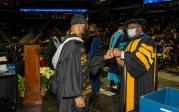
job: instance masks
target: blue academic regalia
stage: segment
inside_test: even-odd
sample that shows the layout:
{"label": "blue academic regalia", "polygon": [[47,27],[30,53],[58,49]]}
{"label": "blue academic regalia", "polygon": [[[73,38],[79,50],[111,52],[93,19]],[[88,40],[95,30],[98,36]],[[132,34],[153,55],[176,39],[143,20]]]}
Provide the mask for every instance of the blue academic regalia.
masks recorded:
{"label": "blue academic regalia", "polygon": [[[124,50],[129,40],[122,31],[118,30],[120,31],[117,31],[112,35],[110,43],[109,49],[116,48],[120,48],[118,49]],[[120,83],[120,79],[121,75],[118,69],[117,70],[117,65],[116,61],[113,61],[113,62],[109,64],[108,80],[113,81],[114,81],[115,84]]]}
{"label": "blue academic regalia", "polygon": [[[96,58],[94,57],[98,58],[98,56],[102,55],[103,51],[103,45],[102,38],[100,37],[89,37],[93,39],[92,40],[90,46],[88,46],[89,48],[87,49],[89,49],[87,53],[88,57],[91,58]],[[95,94],[98,92],[99,92],[100,88],[100,79],[99,72],[95,73],[94,75],[94,73],[90,73],[90,79],[92,87],[92,93]]]}

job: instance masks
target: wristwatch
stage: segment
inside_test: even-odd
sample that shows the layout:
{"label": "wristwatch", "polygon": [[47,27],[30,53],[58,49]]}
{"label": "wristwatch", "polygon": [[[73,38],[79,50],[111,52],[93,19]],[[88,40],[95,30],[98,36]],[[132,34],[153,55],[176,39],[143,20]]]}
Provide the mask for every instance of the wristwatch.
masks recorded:
{"label": "wristwatch", "polygon": [[124,59],[124,56],[125,52],[123,51],[120,52],[122,53],[118,56],[116,56],[116,58],[120,58]]}

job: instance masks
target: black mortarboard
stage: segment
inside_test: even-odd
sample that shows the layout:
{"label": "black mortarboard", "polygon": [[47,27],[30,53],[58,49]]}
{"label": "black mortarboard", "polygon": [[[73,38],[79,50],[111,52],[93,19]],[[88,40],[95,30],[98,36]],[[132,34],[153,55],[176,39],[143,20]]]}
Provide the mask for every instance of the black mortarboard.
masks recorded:
{"label": "black mortarboard", "polygon": [[128,21],[125,23],[127,27],[128,24],[136,23],[140,25],[145,26],[146,21],[145,20],[145,19],[138,18],[136,19],[132,19]]}
{"label": "black mortarboard", "polygon": [[79,14],[74,14],[72,18],[70,23],[71,25],[78,24],[87,24],[87,21],[84,16],[83,16]]}

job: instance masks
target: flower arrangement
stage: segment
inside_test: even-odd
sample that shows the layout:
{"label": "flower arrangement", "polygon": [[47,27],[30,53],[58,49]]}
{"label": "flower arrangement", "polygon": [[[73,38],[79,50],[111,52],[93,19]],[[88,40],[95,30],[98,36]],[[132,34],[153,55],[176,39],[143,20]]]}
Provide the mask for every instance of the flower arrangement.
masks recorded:
{"label": "flower arrangement", "polygon": [[53,70],[48,67],[41,67],[40,70],[40,75],[41,73],[40,78],[40,82],[42,91],[47,91],[49,89],[51,81],[51,78],[54,74],[55,73],[54,70]]}
{"label": "flower arrangement", "polygon": [[19,95],[22,97],[24,97],[25,85],[25,78],[18,74],[18,87]]}

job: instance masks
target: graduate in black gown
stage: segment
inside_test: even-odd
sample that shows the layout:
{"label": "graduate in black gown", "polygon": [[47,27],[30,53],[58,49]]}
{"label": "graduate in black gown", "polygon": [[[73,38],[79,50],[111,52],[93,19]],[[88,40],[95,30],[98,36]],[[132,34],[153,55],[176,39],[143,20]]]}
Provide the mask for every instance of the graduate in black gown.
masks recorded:
{"label": "graduate in black gown", "polygon": [[[86,53],[83,45],[82,34],[83,34],[85,30],[85,26],[87,23],[83,16],[77,14],[72,17],[71,24],[71,28],[64,40],[63,44],[60,45],[57,50],[52,60],[53,65],[56,69],[56,73],[53,79],[53,82],[52,89],[57,95],[59,103],[59,112],[88,112],[89,106],[89,99],[91,92],[91,86],[89,78],[89,68],[96,68],[91,70],[94,70],[100,68],[100,64],[104,59],[103,55],[101,58],[93,59],[87,59]],[[57,56],[55,55],[58,54]]]}

